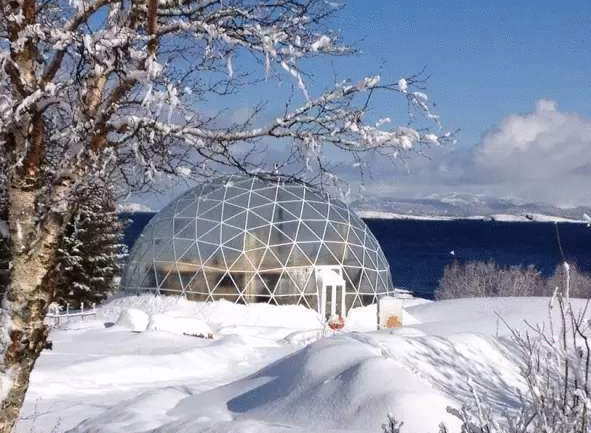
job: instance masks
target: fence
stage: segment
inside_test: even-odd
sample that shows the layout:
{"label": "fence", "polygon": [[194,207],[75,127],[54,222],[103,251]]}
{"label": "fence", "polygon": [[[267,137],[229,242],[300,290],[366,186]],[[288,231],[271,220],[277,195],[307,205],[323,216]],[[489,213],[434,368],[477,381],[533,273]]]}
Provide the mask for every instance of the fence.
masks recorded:
{"label": "fence", "polygon": [[96,304],[92,304],[92,309],[85,311],[83,302],[80,306],[80,309],[75,309],[71,310],[69,304],[66,304],[66,307],[54,305],[50,307],[50,310],[46,316],[46,324],[50,327],[55,327],[59,326],[62,322],[67,321],[73,319],[78,319],[82,321],[91,316],[96,317]]}

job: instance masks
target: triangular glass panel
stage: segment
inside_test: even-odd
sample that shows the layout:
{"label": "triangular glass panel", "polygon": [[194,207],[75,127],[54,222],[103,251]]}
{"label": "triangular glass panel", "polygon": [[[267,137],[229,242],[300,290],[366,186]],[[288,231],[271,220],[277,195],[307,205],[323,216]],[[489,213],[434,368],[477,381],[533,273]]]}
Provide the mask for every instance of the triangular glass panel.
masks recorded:
{"label": "triangular glass panel", "polygon": [[288,269],[286,274],[294,288],[294,291],[301,294],[306,293],[306,287],[310,284],[310,280],[312,276],[313,272],[312,273],[313,268],[311,267],[305,268],[304,267],[297,269]]}
{"label": "triangular glass panel", "polygon": [[253,230],[259,229],[259,228],[268,226],[269,225],[269,221],[262,218],[255,212],[251,211],[249,211],[246,215],[246,221],[245,223],[248,231]]}
{"label": "triangular glass panel", "polygon": [[154,279],[156,287],[160,287],[162,283],[166,278],[172,270],[172,267],[169,262],[154,262]]}
{"label": "triangular glass panel", "polygon": [[274,206],[271,202],[271,204],[267,204],[254,208],[250,208],[248,220],[248,225],[249,227],[253,226],[251,221],[251,217],[254,213],[260,220],[254,220],[254,228],[261,225],[268,224],[273,221]]}
{"label": "triangular glass panel", "polygon": [[365,251],[364,258],[364,265],[369,268],[371,269],[375,269],[377,268],[376,264],[376,258],[377,254],[374,252],[370,250],[366,249]]}
{"label": "triangular glass panel", "polygon": [[306,188],[302,185],[286,185],[284,189],[286,193],[286,200],[302,200],[304,196],[304,192]]}
{"label": "triangular glass panel", "polygon": [[301,251],[308,259],[313,265],[320,264],[316,262],[320,245],[320,240],[315,242],[298,242],[297,246]]}
{"label": "triangular glass panel", "polygon": [[174,261],[175,259],[174,253],[172,245],[172,241],[173,240],[169,239],[165,241],[155,242],[154,247],[154,259],[161,261]]}
{"label": "triangular glass panel", "polygon": [[232,272],[253,272],[258,269],[259,262],[261,257],[259,257],[252,254],[242,253],[237,256],[233,262],[228,264],[229,268]]}
{"label": "triangular glass panel", "polygon": [[200,242],[197,242],[196,244],[198,252],[199,263],[204,263],[213,253],[218,247],[218,245],[214,245]]}
{"label": "triangular glass panel", "polygon": [[229,204],[236,206],[242,210],[248,208],[248,205],[250,193],[249,191],[243,191],[229,198],[227,198],[226,203]]}
{"label": "triangular glass panel", "polygon": [[348,216],[349,211],[341,207],[334,204],[331,204],[328,215],[328,219],[334,222],[348,224],[349,218],[349,214]]}
{"label": "triangular glass panel", "polygon": [[201,301],[206,300],[209,292],[207,288],[206,280],[202,271],[193,275],[192,279],[185,284],[185,293],[189,296],[189,300],[190,299]]}
{"label": "triangular glass panel", "polygon": [[317,265],[331,265],[341,263],[336,256],[331,251],[326,244],[321,244],[319,249],[318,258],[316,262]]}
{"label": "triangular glass panel", "polygon": [[331,222],[328,222],[326,225],[324,239],[325,241],[340,242],[344,242],[345,239],[343,237],[341,233],[339,233]]}
{"label": "triangular glass panel", "polygon": [[277,193],[277,186],[273,185],[268,187],[258,188],[252,191],[252,198],[258,201],[259,199],[263,202],[267,202],[267,203],[276,201]]}
{"label": "triangular glass panel", "polygon": [[307,221],[302,224],[303,226],[307,226],[316,236],[316,238],[321,240],[324,239],[324,235],[325,229],[327,223],[326,220],[321,220],[319,221]]}
{"label": "triangular glass panel", "polygon": [[351,308],[355,308],[362,307],[363,305],[359,296],[357,295],[356,295],[353,300],[351,306]]}
{"label": "triangular glass panel", "polygon": [[293,239],[288,236],[281,228],[282,224],[275,224],[271,228],[270,236],[268,242],[269,245],[284,245],[293,243]]}
{"label": "triangular glass panel", "polygon": [[234,263],[241,253],[241,250],[234,249],[230,248],[225,245],[221,247],[221,249],[224,260],[225,265],[229,268],[232,263]]}
{"label": "triangular glass panel", "polygon": [[299,296],[297,302],[298,305],[302,305],[310,309],[316,309],[315,303],[312,298],[313,297],[307,296]]}
{"label": "triangular glass panel", "polygon": [[345,258],[345,249],[346,245],[342,242],[325,242],[326,247],[328,248],[337,262],[338,263],[343,263]]}
{"label": "triangular glass panel", "polygon": [[207,200],[208,201],[203,200],[201,204],[198,215],[200,219],[206,219],[214,221],[221,221],[222,206],[221,202],[214,202]]}
{"label": "triangular glass panel", "polygon": [[237,206],[226,202],[227,203],[223,203],[222,209],[223,213],[222,220],[225,221],[244,211],[244,208],[240,207]]}
{"label": "triangular glass panel", "polygon": [[371,291],[374,291],[376,286],[377,286],[378,274],[375,270],[371,269],[366,269],[366,273]]}
{"label": "triangular glass panel", "polygon": [[177,259],[181,257],[188,251],[191,246],[195,245],[195,241],[193,240],[179,239],[174,239],[174,256],[176,261]]}
{"label": "triangular glass panel", "polygon": [[284,207],[283,207],[278,203],[277,203],[274,208],[274,212],[272,221],[276,223],[276,224],[281,223],[287,221],[292,221],[296,219],[290,212],[286,211]]}
{"label": "triangular glass panel", "polygon": [[245,210],[242,210],[233,216],[225,220],[225,224],[237,228],[241,229],[245,229],[246,225],[246,218],[247,214]]}
{"label": "triangular glass panel", "polygon": [[321,202],[311,201],[312,202],[308,202],[308,205],[314,209],[322,218],[327,218],[328,214],[328,209],[329,205],[325,202]]}
{"label": "triangular glass panel", "polygon": [[244,249],[245,238],[244,233],[243,231],[239,231],[235,236],[226,240],[223,245],[234,250],[241,251]]}
{"label": "triangular glass panel", "polygon": [[152,234],[153,238],[158,239],[165,238],[169,238],[173,235],[172,226],[172,219],[166,220],[160,219],[151,224]]}
{"label": "triangular glass panel", "polygon": [[217,225],[218,226],[213,228],[207,232],[203,233],[199,232],[199,241],[202,242],[211,244],[215,245],[219,245],[220,244],[222,240],[220,231],[220,227],[221,226]]}
{"label": "triangular glass panel", "polygon": [[277,303],[276,299],[272,294],[270,290],[266,288],[266,285],[264,289],[263,287],[258,295],[257,294],[256,302],[261,303],[267,303],[276,305]]}
{"label": "triangular glass panel", "polygon": [[183,287],[181,281],[180,277],[177,272],[170,272],[161,282],[159,286],[161,290],[164,289],[174,291],[182,292]]}
{"label": "triangular glass panel", "polygon": [[269,247],[269,251],[271,251],[279,261],[281,266],[283,267],[287,264],[288,258],[293,246],[293,242],[289,244],[279,245],[274,245]]}
{"label": "triangular glass panel", "polygon": [[219,203],[223,202],[226,195],[226,189],[223,187],[218,187],[207,194],[207,200],[214,201]]}
{"label": "triangular glass panel", "polygon": [[365,245],[365,235],[364,231],[354,228],[349,232],[349,242],[356,245],[363,246]]}
{"label": "triangular glass panel", "polygon": [[196,235],[199,240],[203,236],[207,235],[213,231],[218,233],[219,227],[219,222],[214,222],[200,219],[196,219]]}
{"label": "triangular glass panel", "polygon": [[[195,220],[191,220],[180,230],[175,230],[175,237],[178,238],[188,239],[195,240],[196,238],[195,224]],[[175,221],[175,225],[176,223],[178,221]]]}
{"label": "triangular glass panel", "polygon": [[338,235],[338,239],[342,241],[346,241],[348,239],[349,233],[349,227],[347,224],[336,222],[331,222],[329,223]]}
{"label": "triangular glass panel", "polygon": [[292,222],[283,222],[276,224],[276,226],[280,231],[284,233],[286,238],[291,242],[295,241],[299,225],[299,222],[295,221],[290,221]]}
{"label": "triangular glass panel", "polygon": [[322,232],[319,234],[313,231],[310,227],[307,222],[303,222],[299,225],[296,242],[300,243],[301,242],[320,241],[322,236]]}
{"label": "triangular glass panel", "polygon": [[260,278],[259,273],[243,273],[242,277],[243,279],[241,286],[240,284],[241,291],[241,295],[246,303],[252,303],[256,302],[257,295],[261,289],[265,287],[263,282]]}
{"label": "triangular glass panel", "polygon": [[303,201],[290,201],[278,203],[278,206],[284,211],[284,216],[283,220],[287,221],[292,220],[296,220],[300,219],[303,205]]}
{"label": "triangular glass panel", "polygon": [[350,287],[357,288],[357,284],[359,280],[361,272],[360,268],[356,268],[344,267],[343,277],[346,281],[347,287]]}
{"label": "triangular glass panel", "polygon": [[244,240],[243,247],[244,251],[253,251],[262,249],[266,248],[268,236],[268,227],[267,229],[267,233],[263,232],[264,229],[255,230],[244,233]]}
{"label": "triangular glass panel", "polygon": [[225,244],[228,241],[240,235],[244,232],[242,228],[237,228],[224,223],[220,225],[221,229],[221,242]]}
{"label": "triangular glass panel", "polygon": [[206,257],[203,263],[203,267],[207,269],[214,270],[221,269],[225,271],[226,267],[223,261],[223,257],[219,247],[212,251],[212,253],[207,257]]}
{"label": "triangular glass panel", "polygon": [[174,217],[196,218],[197,210],[197,202],[192,199],[181,202],[177,203],[174,210]]}
{"label": "triangular glass panel", "polygon": [[322,220],[326,219],[326,216],[319,213],[318,213],[316,209],[310,205],[310,203],[305,202],[302,211],[302,220],[306,221],[317,220]]}
{"label": "triangular glass panel", "polygon": [[200,260],[199,259],[199,252],[196,244],[194,242],[183,254],[178,257],[177,261],[181,263],[194,264],[199,264]]}
{"label": "triangular glass panel", "polygon": [[312,266],[313,262],[300,248],[299,244],[293,244],[288,257],[286,266],[290,267],[307,266]]}
{"label": "triangular glass panel", "polygon": [[262,262],[261,269],[264,269],[265,271],[272,270],[281,270],[283,267],[281,262],[274,252],[270,249],[268,249],[263,257]]}

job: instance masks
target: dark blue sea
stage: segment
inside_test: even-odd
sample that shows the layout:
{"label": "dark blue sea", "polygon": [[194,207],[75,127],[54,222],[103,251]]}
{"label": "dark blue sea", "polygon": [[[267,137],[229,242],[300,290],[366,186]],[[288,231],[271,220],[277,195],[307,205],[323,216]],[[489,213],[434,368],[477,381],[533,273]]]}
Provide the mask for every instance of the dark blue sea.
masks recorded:
{"label": "dark blue sea", "polygon": [[[456,260],[463,262],[475,260],[484,261],[493,259],[499,265],[535,265],[545,277],[551,275],[556,267],[565,259],[585,272],[591,272],[591,228],[584,224],[564,223],[514,222],[499,222],[475,220],[464,220],[442,221],[365,219],[368,225],[380,243],[385,254],[389,260],[394,286],[412,291],[419,297],[432,298],[435,290],[446,266]],[[125,236],[125,243],[130,246],[153,215],[152,213],[125,214],[131,221]]]}
{"label": "dark blue sea", "polygon": [[586,272],[591,272],[591,228],[584,224],[567,223],[501,222],[470,220],[436,221],[398,220],[385,220],[371,219],[366,222],[380,243],[385,254],[389,261],[394,284],[396,287],[409,289],[421,297],[432,298],[445,266],[457,260],[461,263],[474,260],[483,261],[491,259],[502,265],[535,265],[544,276],[549,276],[564,259]]}

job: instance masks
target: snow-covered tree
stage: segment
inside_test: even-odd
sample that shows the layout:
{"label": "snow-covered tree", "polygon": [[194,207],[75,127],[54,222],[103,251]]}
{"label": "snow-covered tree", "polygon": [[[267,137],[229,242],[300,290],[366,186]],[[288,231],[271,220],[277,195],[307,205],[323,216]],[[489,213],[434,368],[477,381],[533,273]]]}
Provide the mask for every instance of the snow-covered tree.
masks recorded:
{"label": "snow-covered tree", "polygon": [[[75,191],[90,177],[100,174],[119,186],[145,190],[160,175],[201,177],[231,170],[266,177],[281,173],[288,179],[301,179],[323,185],[333,180],[335,153],[349,155],[358,166],[365,155],[393,157],[404,151],[442,142],[447,137],[424,129],[433,120],[438,125],[428,97],[418,88],[420,81],[416,76],[387,82],[378,76],[342,81],[319,93],[320,84],[308,81],[302,65],[315,65],[306,60],[353,53],[328,26],[340,6],[323,0],[0,0],[0,160],[6,170],[8,221],[11,250],[10,283],[3,298],[0,368],[0,431],[12,430],[28,385],[29,374],[47,339],[44,321],[48,305],[54,300],[56,252],[75,209]],[[295,90],[287,95],[278,112],[273,115],[249,99],[241,105],[242,117],[214,107],[238,108],[234,95],[247,98],[260,88],[285,76]],[[387,91],[405,98],[415,119],[424,114],[417,127],[387,123],[388,118],[366,113],[377,94]]]}
{"label": "snow-covered tree", "polygon": [[67,226],[58,251],[58,267],[55,300],[62,304],[66,303],[77,306],[81,304],[90,305],[104,300],[117,289],[116,279],[121,273],[125,247],[122,243],[124,223],[118,216],[112,192],[101,180],[85,185],[77,191],[77,209]]}

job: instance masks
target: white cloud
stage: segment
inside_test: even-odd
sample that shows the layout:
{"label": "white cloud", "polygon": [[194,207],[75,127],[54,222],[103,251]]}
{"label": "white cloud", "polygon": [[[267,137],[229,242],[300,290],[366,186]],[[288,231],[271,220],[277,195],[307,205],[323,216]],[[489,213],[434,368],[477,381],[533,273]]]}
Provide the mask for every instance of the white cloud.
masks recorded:
{"label": "white cloud", "polygon": [[561,111],[556,101],[541,99],[536,102],[533,111],[526,113],[510,114],[483,135],[479,144],[471,149],[455,149],[443,146],[429,151],[430,158],[413,157],[396,168],[380,163],[374,165],[374,177],[368,186],[370,193],[380,196],[401,196],[421,198],[433,193],[449,193],[484,194],[488,196],[512,199],[523,202],[537,202],[563,206],[591,205],[591,120],[576,113]]}
{"label": "white cloud", "polygon": [[507,190],[527,200],[545,201],[560,205],[574,205],[583,201],[588,204],[591,200],[588,187],[591,176],[591,120],[574,113],[559,111],[557,103],[550,100],[538,100],[532,113],[514,114],[502,120],[498,126],[484,135],[481,142],[474,150],[474,163],[483,181],[506,186]]}

